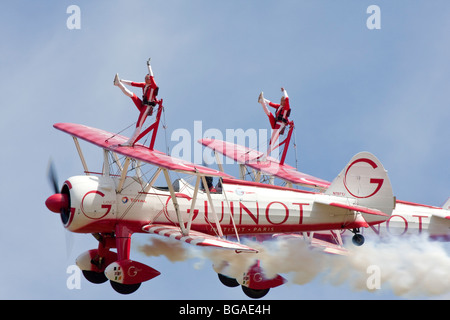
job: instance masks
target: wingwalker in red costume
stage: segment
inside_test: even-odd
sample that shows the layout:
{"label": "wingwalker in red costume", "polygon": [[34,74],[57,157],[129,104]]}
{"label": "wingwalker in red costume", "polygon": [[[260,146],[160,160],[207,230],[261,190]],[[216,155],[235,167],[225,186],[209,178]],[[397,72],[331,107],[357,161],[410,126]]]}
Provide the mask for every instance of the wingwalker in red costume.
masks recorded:
{"label": "wingwalker in red costume", "polygon": [[[262,91],[259,96],[258,101],[262,106],[264,111],[269,118],[270,123],[273,131],[270,141],[268,150],[266,155],[269,155],[271,151],[275,149],[275,143],[279,137],[279,136],[283,134],[285,129],[287,125],[293,125],[293,122],[289,120],[289,116],[291,111],[289,103],[289,98],[285,89],[281,88],[283,95],[281,98],[280,104],[274,103],[264,98]],[[276,109],[275,116],[268,110],[267,105]]]}
{"label": "wingwalker in red costume", "polygon": [[[145,82],[134,82],[127,80],[119,79],[118,73],[115,76],[114,81],[114,85],[119,87],[125,95],[131,98],[140,112],[139,117],[136,124],[136,128],[134,133],[128,141],[122,145],[127,146],[133,146],[135,142],[141,131],[143,125],[148,115],[153,115],[153,109],[157,102],[156,97],[158,93],[158,87],[155,82],[150,62],[148,58],[147,65],[149,73],[145,77]],[[127,89],[124,85],[129,85],[135,87],[142,87],[143,93],[142,100],[134,93]]]}

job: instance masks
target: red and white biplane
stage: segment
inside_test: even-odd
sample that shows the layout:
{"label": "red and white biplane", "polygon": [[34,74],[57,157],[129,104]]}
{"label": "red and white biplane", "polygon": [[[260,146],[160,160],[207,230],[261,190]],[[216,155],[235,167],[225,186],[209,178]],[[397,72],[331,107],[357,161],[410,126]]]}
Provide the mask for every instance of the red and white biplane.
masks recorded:
{"label": "red and white biplane", "polygon": [[[240,179],[248,177],[254,182],[265,181],[273,184],[274,177],[284,181],[285,185],[289,187],[298,186],[316,189],[326,194],[339,194],[339,192],[327,190],[330,186],[329,182],[311,176],[300,172],[285,163],[286,157],[295,123],[290,121],[287,132],[281,140],[268,149],[278,151],[280,160],[275,159],[264,153],[242,146],[219,140],[209,139],[200,139],[200,143],[214,151],[219,168],[223,167],[217,154],[221,154],[237,162],[240,167]],[[384,223],[371,224],[369,228],[363,229],[367,235],[382,238],[394,236],[406,236],[426,234],[432,239],[443,241],[450,241],[450,197],[441,207],[427,205],[396,199],[393,211]],[[348,233],[347,229],[323,231],[308,234],[311,240],[325,239],[339,246],[338,253],[342,247],[342,237]],[[379,183],[372,194],[368,194],[368,198],[375,194],[384,182],[371,179],[371,183]],[[353,240],[356,245],[360,245],[363,240],[360,236],[354,236]],[[361,160],[375,170],[377,165],[369,161]],[[347,192],[352,195],[351,189],[346,188]]]}
{"label": "red and white biplane", "polygon": [[[161,273],[146,265],[131,259],[130,251],[131,237],[135,232],[162,236],[194,245],[233,251],[237,254],[257,254],[258,250],[242,243],[242,237],[252,235],[297,234],[304,232],[348,229],[354,233],[354,243],[360,245],[365,241],[359,229],[380,224],[389,219],[395,206],[395,200],[387,173],[378,159],[370,153],[364,152],[355,155],[332,183],[299,172],[284,163],[285,152],[280,162],[244,148],[221,141],[203,139],[201,143],[261,172],[279,177],[288,182],[289,186],[284,187],[236,179],[223,172],[175,158],[153,149],[163,108],[162,99],[157,101],[157,110],[154,123],[135,141],[133,146],[127,146],[127,137],[79,124],[57,123],[53,127],[72,136],[86,174],[67,178],[60,189],[52,173],[55,192],[45,203],[52,212],[59,213],[64,227],[71,232],[92,234],[98,241],[98,247],[82,254],[75,260],[86,278],[93,283],[102,283],[108,280],[117,292],[127,294],[136,291],[142,283],[157,276]],[[280,275],[270,279],[263,277],[263,267],[257,261],[242,278],[232,279],[219,268],[219,278],[227,287],[241,284],[245,293],[252,298],[262,297],[271,289],[286,282]],[[94,173],[89,170],[78,139],[89,142],[103,149],[104,156],[102,173]],[[195,184],[189,184],[183,179],[171,180],[170,172],[188,174],[195,178]],[[208,177],[219,177],[219,184],[213,192],[208,187]],[[315,192],[304,191],[292,188],[292,184],[298,184],[319,190]],[[151,133],[149,146],[137,142],[144,136]],[[154,185],[162,172],[166,185],[162,187]],[[153,171],[143,172],[143,164],[150,166]],[[322,246],[326,250],[333,250],[334,246]]]}

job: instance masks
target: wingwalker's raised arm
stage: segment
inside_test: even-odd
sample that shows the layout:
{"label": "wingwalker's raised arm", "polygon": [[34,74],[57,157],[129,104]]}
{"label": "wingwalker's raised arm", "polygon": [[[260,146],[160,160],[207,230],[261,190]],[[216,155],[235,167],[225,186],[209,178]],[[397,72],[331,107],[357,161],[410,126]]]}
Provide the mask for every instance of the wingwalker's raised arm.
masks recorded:
{"label": "wingwalker's raised arm", "polygon": [[149,74],[152,78],[154,76],[152,70],[150,62],[151,58],[150,57],[147,61],[147,65],[149,73]]}

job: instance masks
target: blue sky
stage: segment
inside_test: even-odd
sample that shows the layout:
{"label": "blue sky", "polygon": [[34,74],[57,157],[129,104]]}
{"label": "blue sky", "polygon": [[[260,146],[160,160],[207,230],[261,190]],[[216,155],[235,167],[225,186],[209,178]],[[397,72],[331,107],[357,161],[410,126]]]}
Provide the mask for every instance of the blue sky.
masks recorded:
{"label": "blue sky", "polygon": [[[450,115],[450,42],[448,38],[450,7],[448,1],[314,1],[204,1],[39,1],[4,2],[0,11],[1,60],[0,131],[4,138],[1,161],[3,174],[0,184],[3,204],[0,240],[4,262],[1,266],[0,299],[124,299],[107,285],[94,286],[83,279],[80,290],[68,290],[66,269],[81,252],[96,247],[96,241],[89,235],[73,235],[73,248],[67,254],[65,233],[58,217],[45,208],[44,201],[52,193],[45,174],[50,157],[55,161],[61,183],[68,177],[82,173],[82,167],[70,137],[52,128],[54,122],[82,123],[114,132],[119,131],[136,121],[137,113],[133,104],[112,83],[115,72],[125,79],[141,81],[146,72],[145,61],[150,57],[160,93],[165,102],[168,139],[177,127],[193,131],[194,121],[202,120],[203,128],[216,128],[224,132],[228,128],[268,128],[268,122],[256,99],[262,90],[270,100],[279,100],[281,85],[288,90],[293,111],[291,117],[296,123],[299,170],[331,181],[355,153],[365,150],[374,153],[388,170],[397,199],[440,206],[450,195],[448,164],[450,153],[448,144]],[[245,299],[240,289],[227,289],[219,283],[213,270],[206,264],[199,270],[195,269],[196,259],[174,264],[163,257],[149,258],[134,250],[132,257],[162,272],[160,276],[143,285],[137,293],[127,298],[142,299]],[[332,285],[318,278],[303,286],[291,285],[274,289],[267,297],[271,299],[397,298],[389,289],[374,293],[352,290],[348,284]],[[66,8],[74,3],[81,8],[81,30],[68,30]],[[381,30],[368,30],[366,8],[374,3],[381,8]],[[88,164],[101,169],[101,150],[84,145]],[[162,130],[156,145],[159,150],[166,149]],[[136,236],[135,243],[146,243],[146,237]],[[287,162],[295,165],[295,156],[291,151]]]}

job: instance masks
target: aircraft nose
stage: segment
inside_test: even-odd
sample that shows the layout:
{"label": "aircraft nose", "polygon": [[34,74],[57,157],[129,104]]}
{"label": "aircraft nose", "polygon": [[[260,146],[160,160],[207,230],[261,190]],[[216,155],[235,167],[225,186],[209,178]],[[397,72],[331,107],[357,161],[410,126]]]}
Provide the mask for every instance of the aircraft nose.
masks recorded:
{"label": "aircraft nose", "polygon": [[47,199],[45,203],[48,209],[53,212],[55,213],[59,213],[61,212],[63,208],[67,208],[69,204],[68,196],[66,194],[56,193],[51,196]]}

